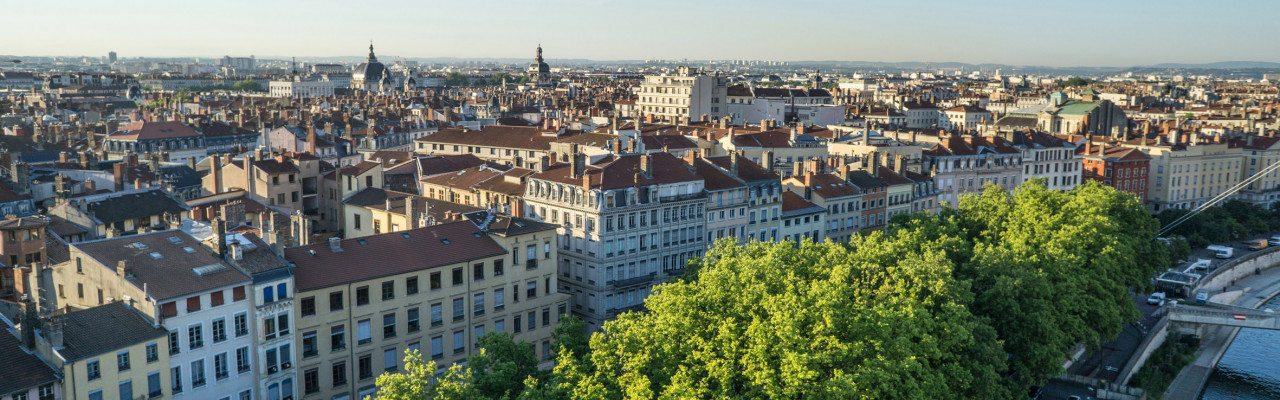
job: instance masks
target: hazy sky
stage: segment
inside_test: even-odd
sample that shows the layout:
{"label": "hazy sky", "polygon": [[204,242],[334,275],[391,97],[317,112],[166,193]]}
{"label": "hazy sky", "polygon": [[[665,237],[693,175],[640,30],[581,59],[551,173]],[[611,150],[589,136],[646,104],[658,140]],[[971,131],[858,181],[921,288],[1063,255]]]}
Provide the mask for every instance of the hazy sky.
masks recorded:
{"label": "hazy sky", "polygon": [[633,59],[731,59],[984,62],[1023,65],[1084,66],[1129,66],[1167,62],[1280,61],[1280,24],[1275,21],[1280,1],[1186,0],[959,1],[719,0],[525,0],[388,1],[332,0],[113,1],[59,0],[51,2],[13,1],[3,7],[0,53],[22,55],[103,55],[114,49],[122,57],[153,56],[362,56],[372,39],[380,57],[532,57],[537,43],[542,42],[546,58]]}

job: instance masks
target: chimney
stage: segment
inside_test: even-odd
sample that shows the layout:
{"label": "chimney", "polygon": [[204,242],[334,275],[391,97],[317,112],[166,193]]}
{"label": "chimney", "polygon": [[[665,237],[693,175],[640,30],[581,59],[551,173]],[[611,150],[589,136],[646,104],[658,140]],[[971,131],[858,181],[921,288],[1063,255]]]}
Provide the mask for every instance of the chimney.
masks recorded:
{"label": "chimney", "polygon": [[124,162],[118,162],[113,165],[113,176],[115,191],[120,191],[124,190],[124,178],[126,167]]}
{"label": "chimney", "polygon": [[739,174],[739,159],[742,155],[738,153],[733,153],[729,155],[730,159],[730,174],[736,178]]}
{"label": "chimney", "polygon": [[540,159],[538,172],[543,172],[549,169],[551,162],[551,157],[544,154]]}
{"label": "chimney", "polygon": [[243,260],[243,250],[238,240],[234,240],[236,241],[232,241],[228,247],[229,249],[230,260],[235,261],[239,261]]}
{"label": "chimney", "polygon": [[798,161],[793,163],[792,168],[793,166],[792,177],[800,178],[805,172],[805,166],[803,161]]}
{"label": "chimney", "polygon": [[768,170],[772,170],[774,165],[774,158],[772,150],[768,150],[763,153],[763,158],[764,166],[763,164],[764,169]]}
{"label": "chimney", "polygon": [[214,249],[215,254],[218,258],[222,258],[226,253],[226,223],[224,219],[225,216],[219,216],[211,220],[212,229],[215,235],[213,239],[214,241]]}
{"label": "chimney", "polygon": [[337,237],[330,237],[328,240],[330,250],[335,253],[342,251],[341,244],[341,239]]}
{"label": "chimney", "polygon": [[765,119],[762,119],[760,123],[760,130],[761,132],[765,131],[769,129],[769,120]]}
{"label": "chimney", "polygon": [[124,278],[128,278],[133,276],[133,272],[128,260],[119,260],[117,265],[116,272],[119,276]]}
{"label": "chimney", "polygon": [[64,151],[60,151],[62,152],[59,152],[59,163],[63,163],[64,164],[69,163],[69,153]]}
{"label": "chimney", "polygon": [[418,228],[418,220],[415,213],[417,213],[413,196],[405,196],[405,214],[407,229],[414,229]]}
{"label": "chimney", "polygon": [[576,178],[584,176],[585,174],[586,155],[582,153],[576,153],[572,155],[572,176]]}
{"label": "chimney", "polygon": [[653,175],[652,161],[651,156],[647,154],[640,155],[640,167],[645,177],[652,179]]}

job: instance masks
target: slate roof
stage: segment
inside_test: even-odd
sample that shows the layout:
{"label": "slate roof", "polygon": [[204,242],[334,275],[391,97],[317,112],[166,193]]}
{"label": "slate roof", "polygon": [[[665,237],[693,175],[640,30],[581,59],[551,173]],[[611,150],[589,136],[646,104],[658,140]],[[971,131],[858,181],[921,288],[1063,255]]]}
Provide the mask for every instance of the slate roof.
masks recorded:
{"label": "slate roof", "polygon": [[[161,302],[219,288],[250,282],[249,276],[229,266],[204,247],[195,239],[181,230],[167,230],[78,243],[71,245],[110,269],[116,268],[120,260],[127,260],[133,271],[133,278],[126,278],[139,289],[146,283],[149,294]],[[196,271],[202,267],[210,267],[210,272],[201,273]]]}
{"label": "slate roof", "polygon": [[469,145],[546,151],[550,149],[550,144],[562,138],[552,134],[544,135],[540,127],[526,127],[491,125],[478,130],[455,128],[444,129],[418,139],[415,141],[429,143],[439,143],[459,145]]}
{"label": "slate roof", "polygon": [[301,292],[347,283],[373,279],[415,271],[420,271],[483,258],[506,255],[507,251],[469,221],[459,221],[415,229],[339,241],[341,250],[336,252],[330,249],[329,243],[325,242],[285,249],[285,258],[297,266],[294,270],[296,289]]}
{"label": "slate roof", "polygon": [[808,201],[796,193],[789,191],[782,192],[782,204],[781,208],[783,217],[790,217],[798,215],[817,213],[821,213],[826,211],[826,209]]}
{"label": "slate roof", "polygon": [[[63,339],[64,347],[57,352],[69,361],[76,361],[114,352],[137,344],[162,338],[168,335],[167,329],[154,326],[149,319],[122,302],[114,302],[99,306],[68,313],[59,317],[63,324]],[[145,362],[144,355],[134,355],[133,362]],[[109,362],[104,361],[103,365],[114,365],[115,360],[113,357]]]}
{"label": "slate roof", "polygon": [[[610,155],[597,160],[595,164],[587,165],[584,172],[590,178],[590,187],[608,190],[656,184],[664,184],[680,182],[698,181],[702,179],[688,170],[684,161],[668,153],[659,152],[648,155],[651,159],[652,169],[652,177],[636,176],[640,168],[641,155]],[[543,171],[530,177],[579,186],[583,185],[583,179],[572,177],[572,163],[558,163]]]}
{"label": "slate roof", "polygon": [[9,321],[0,316],[0,362],[5,367],[0,369],[0,397],[4,397],[15,392],[32,388],[51,383],[56,383],[59,379],[59,374],[54,368],[32,352],[28,352],[21,347],[21,342]]}
{"label": "slate roof", "polygon": [[91,202],[85,207],[88,211],[92,212],[93,216],[103,223],[107,224],[168,213],[180,213],[189,209],[182,203],[166,195],[162,189],[157,188],[138,193],[125,194]]}
{"label": "slate roof", "polygon": [[151,140],[195,137],[201,135],[192,128],[180,122],[174,121],[140,121],[131,123],[110,134],[107,139],[126,140]]}
{"label": "slate roof", "polygon": [[[429,198],[407,193],[386,190],[379,188],[368,187],[361,190],[344,201],[345,204],[388,211],[395,214],[404,215],[406,211],[405,199],[410,197],[415,200],[415,212],[426,212],[428,216],[433,217],[438,221],[443,221],[446,213],[460,214],[480,210],[480,208]],[[392,200],[390,210],[386,207],[388,199]]]}
{"label": "slate roof", "polygon": [[420,173],[424,177],[444,173],[453,172],[467,168],[478,166],[484,164],[484,161],[471,154],[464,154],[462,155],[436,155],[421,157],[417,159]]}

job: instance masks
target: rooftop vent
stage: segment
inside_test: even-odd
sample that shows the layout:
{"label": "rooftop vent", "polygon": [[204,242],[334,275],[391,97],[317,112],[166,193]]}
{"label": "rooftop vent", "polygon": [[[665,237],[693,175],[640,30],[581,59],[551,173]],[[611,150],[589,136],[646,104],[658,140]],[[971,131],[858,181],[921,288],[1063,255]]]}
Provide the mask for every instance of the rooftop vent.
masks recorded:
{"label": "rooftop vent", "polygon": [[194,273],[198,276],[203,276],[227,270],[226,265],[220,264],[214,264],[198,267],[192,269]]}

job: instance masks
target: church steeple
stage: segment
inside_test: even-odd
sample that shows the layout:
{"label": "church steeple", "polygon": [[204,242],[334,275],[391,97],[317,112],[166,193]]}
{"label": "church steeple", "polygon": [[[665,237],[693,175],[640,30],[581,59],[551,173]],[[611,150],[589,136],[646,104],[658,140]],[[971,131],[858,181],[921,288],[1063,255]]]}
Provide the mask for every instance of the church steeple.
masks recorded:
{"label": "church steeple", "polygon": [[542,49],[539,42],[537,49],[536,59],[535,60],[540,63],[543,62],[542,51]]}
{"label": "church steeple", "polygon": [[376,61],[376,57],[374,53],[374,47],[372,41],[370,42],[368,60],[371,61]]}

